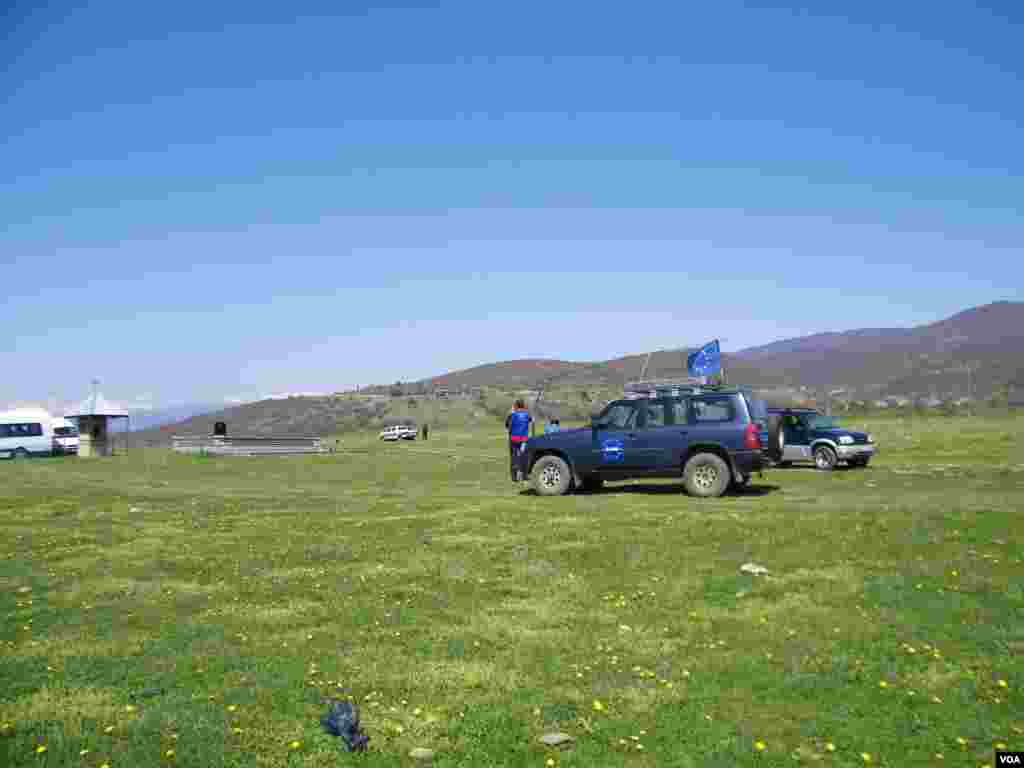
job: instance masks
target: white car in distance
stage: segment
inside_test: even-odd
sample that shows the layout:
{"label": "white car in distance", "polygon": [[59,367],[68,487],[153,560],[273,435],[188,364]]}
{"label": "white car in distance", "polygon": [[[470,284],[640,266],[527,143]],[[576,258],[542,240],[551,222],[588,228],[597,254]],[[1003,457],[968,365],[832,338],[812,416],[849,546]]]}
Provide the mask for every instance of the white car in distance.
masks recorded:
{"label": "white car in distance", "polygon": [[53,452],[58,455],[77,454],[80,442],[78,429],[74,423],[66,419],[57,419],[52,422],[53,442]]}
{"label": "white car in distance", "polygon": [[401,439],[412,440],[416,439],[418,432],[417,428],[407,425],[396,425],[387,428],[380,432],[379,439],[387,441],[397,441]]}

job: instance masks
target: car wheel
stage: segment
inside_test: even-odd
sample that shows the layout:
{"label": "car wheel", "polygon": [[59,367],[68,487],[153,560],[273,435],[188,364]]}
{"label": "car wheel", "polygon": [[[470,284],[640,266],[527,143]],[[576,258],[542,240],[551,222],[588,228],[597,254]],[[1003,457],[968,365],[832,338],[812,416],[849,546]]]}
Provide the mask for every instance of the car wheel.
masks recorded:
{"label": "car wheel", "polygon": [[768,424],[768,443],[767,454],[774,462],[781,462],[784,453],[785,441],[785,436],[781,415],[769,415]]}
{"label": "car wheel", "polygon": [[813,455],[816,468],[823,471],[830,471],[834,469],[838,461],[837,455],[833,449],[826,445],[821,445],[815,448]]}
{"label": "car wheel", "polygon": [[581,491],[588,493],[599,492],[603,487],[604,483],[604,479],[595,475],[588,475],[582,478]]}
{"label": "car wheel", "polygon": [[741,475],[732,481],[732,488],[735,490],[741,490],[747,487],[751,480],[751,475]]}
{"label": "car wheel", "polygon": [[548,455],[537,460],[531,472],[531,482],[535,491],[540,495],[548,496],[563,495],[568,492],[572,479],[568,464],[560,456]]}
{"label": "car wheel", "polygon": [[28,457],[29,455],[28,451],[22,447],[15,449],[11,454],[11,459],[23,459]]}
{"label": "car wheel", "polygon": [[683,474],[685,490],[691,495],[699,497],[718,497],[724,494],[728,488],[731,480],[731,475],[728,465],[717,455],[710,453],[698,453],[690,458],[685,465]]}

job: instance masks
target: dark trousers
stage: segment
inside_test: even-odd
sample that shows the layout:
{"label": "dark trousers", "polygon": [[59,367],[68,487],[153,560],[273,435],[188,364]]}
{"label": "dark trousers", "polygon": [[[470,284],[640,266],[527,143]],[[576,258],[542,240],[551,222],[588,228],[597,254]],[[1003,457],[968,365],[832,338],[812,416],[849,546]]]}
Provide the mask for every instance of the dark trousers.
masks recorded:
{"label": "dark trousers", "polygon": [[511,477],[513,481],[518,480],[517,458],[517,454],[521,445],[524,443],[520,442],[513,442],[510,438],[509,442],[510,454],[510,467]]}

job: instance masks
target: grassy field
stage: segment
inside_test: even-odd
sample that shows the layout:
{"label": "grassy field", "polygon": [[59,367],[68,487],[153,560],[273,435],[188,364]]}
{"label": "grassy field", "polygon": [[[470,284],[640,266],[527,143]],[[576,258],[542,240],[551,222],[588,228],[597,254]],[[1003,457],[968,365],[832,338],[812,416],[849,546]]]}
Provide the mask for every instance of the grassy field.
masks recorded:
{"label": "grassy field", "polygon": [[[320,457],[200,459],[151,448],[104,460],[49,459],[0,463],[0,766],[407,766],[412,747],[434,749],[436,766],[992,766],[995,744],[1024,750],[1024,582],[1022,578],[1024,456],[1015,447],[1024,419],[876,421],[868,425],[884,451],[870,469],[827,474],[800,468],[770,471],[745,493],[711,501],[691,500],[670,483],[626,483],[592,495],[538,499],[509,482],[501,425],[492,430],[435,430],[427,443],[380,444],[370,435],[342,437],[344,452]],[[369,754],[349,756],[317,723],[331,694],[357,698],[371,739]],[[571,751],[552,751],[536,741],[550,730],[565,730],[577,739]],[[750,577],[738,570],[749,560],[769,567],[771,576]]]}

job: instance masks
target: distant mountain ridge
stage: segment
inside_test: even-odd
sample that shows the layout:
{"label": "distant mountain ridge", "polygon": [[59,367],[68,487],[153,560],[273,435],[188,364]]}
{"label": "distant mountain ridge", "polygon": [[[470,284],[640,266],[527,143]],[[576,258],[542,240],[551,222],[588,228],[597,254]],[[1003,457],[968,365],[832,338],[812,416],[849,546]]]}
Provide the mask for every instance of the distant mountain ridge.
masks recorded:
{"label": "distant mountain ridge", "polygon": [[[972,369],[970,385],[975,396],[985,396],[997,388],[1016,382],[1024,384],[1024,302],[1002,301],[965,310],[936,323],[909,328],[868,328],[818,334],[783,340],[722,355],[728,380],[756,387],[850,388],[866,397],[910,394],[967,395],[967,366]],[[663,350],[649,354],[637,354],[596,363],[537,359],[504,361],[446,373],[417,383],[430,387],[535,386],[542,384],[620,384],[639,377],[646,361],[646,377],[686,376],[685,363],[682,352]]]}
{"label": "distant mountain ridge", "polygon": [[[998,388],[1014,384],[1024,390],[1024,302],[999,302],[969,309],[941,321],[912,328],[858,329],[783,340],[722,356],[728,380],[766,392],[782,393],[804,387],[815,393],[843,389],[860,398],[871,399],[892,395],[962,397],[970,390],[976,398],[986,397]],[[210,434],[216,420],[227,421],[230,434],[325,435],[372,427],[388,417],[407,399],[388,397],[390,386],[366,387],[361,397],[303,396],[261,400],[192,416],[182,422],[136,433],[135,444],[167,444],[170,434]],[[444,386],[454,389],[491,388],[509,391],[534,389],[612,391],[638,376],[646,363],[648,379],[686,376],[684,351],[663,350],[597,362],[538,359],[507,360],[452,372],[411,383],[410,389],[425,392]],[[491,418],[469,400],[458,404],[478,418]]]}

